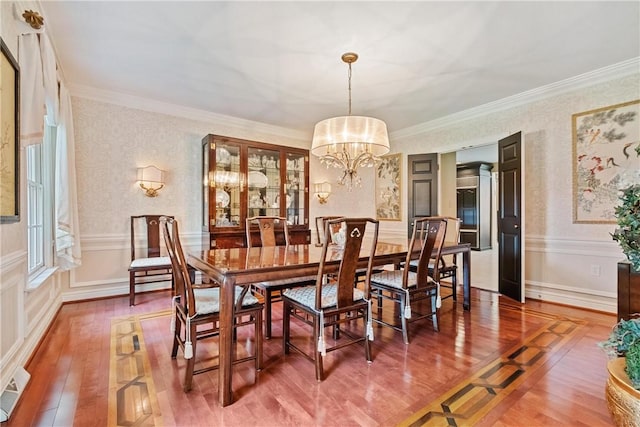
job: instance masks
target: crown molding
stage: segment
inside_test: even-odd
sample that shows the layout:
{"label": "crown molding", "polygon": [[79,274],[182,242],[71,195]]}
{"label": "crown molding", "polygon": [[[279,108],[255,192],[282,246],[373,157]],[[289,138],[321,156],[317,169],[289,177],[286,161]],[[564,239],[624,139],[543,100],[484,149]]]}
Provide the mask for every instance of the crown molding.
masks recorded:
{"label": "crown molding", "polygon": [[[511,96],[420,124],[402,129],[391,133],[390,137],[395,140],[417,136],[424,133],[455,124],[462,121],[469,120],[529,103],[542,100],[568,92],[634,74],[640,73],[640,57],[636,57],[609,66]],[[68,89],[72,95],[93,100],[151,112],[165,114],[203,122],[212,123],[242,129],[251,129],[256,132],[308,142],[311,136],[305,132],[197,109],[117,92],[109,91],[83,85],[71,84]]]}
{"label": "crown molding", "polygon": [[533,102],[542,100],[568,92],[634,74],[640,73],[640,56],[631,59],[547,85],[462,111],[430,121],[393,132],[390,136],[393,139],[401,139],[415,136],[464,121],[484,116]]}
{"label": "crown molding", "polygon": [[307,142],[312,138],[309,134],[305,132],[268,124],[202,110],[123,93],[105,90],[85,85],[69,84],[68,87],[71,95],[92,100],[150,112],[164,114],[208,123],[212,123],[242,129],[250,129],[256,132]]}

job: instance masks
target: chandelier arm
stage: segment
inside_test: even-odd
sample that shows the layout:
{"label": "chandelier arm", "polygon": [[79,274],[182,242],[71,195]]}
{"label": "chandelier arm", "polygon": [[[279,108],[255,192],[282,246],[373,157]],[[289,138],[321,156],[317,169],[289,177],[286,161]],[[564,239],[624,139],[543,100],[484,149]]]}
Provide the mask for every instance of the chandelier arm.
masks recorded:
{"label": "chandelier arm", "polygon": [[362,166],[369,167],[374,165],[372,164],[364,164],[370,162],[375,163],[378,159],[370,153],[361,153],[361,154],[357,156],[354,160],[353,164],[354,164],[353,168],[356,169]]}
{"label": "chandelier arm", "polygon": [[348,166],[342,158],[334,154],[329,154],[322,156],[320,159],[321,162],[327,164],[327,166],[329,166],[347,168]]}

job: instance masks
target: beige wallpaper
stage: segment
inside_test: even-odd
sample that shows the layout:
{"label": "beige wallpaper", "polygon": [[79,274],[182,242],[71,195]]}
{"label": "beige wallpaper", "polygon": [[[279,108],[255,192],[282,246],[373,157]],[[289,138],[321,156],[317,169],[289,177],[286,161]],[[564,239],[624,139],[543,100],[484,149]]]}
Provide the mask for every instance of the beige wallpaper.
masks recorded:
{"label": "beige wallpaper", "polygon": [[559,238],[610,240],[609,232],[613,229],[612,225],[572,224],[572,159],[571,114],[640,98],[640,75],[636,74],[532,103],[494,113],[429,132],[419,136],[394,141],[396,149],[411,153],[426,152],[451,151],[451,147],[464,146],[467,141],[476,141],[484,136],[501,134],[505,136],[522,130],[525,150],[526,190],[526,234]]}
{"label": "beige wallpaper", "polygon": [[[72,101],[76,136],[76,151],[80,229],[83,238],[91,235],[128,234],[129,215],[149,213],[172,214],[180,220],[182,232],[196,232],[201,230],[201,139],[209,133],[247,138],[254,140],[292,146],[300,146],[300,141],[262,134],[245,129],[239,131],[220,124],[212,124],[100,102],[84,98],[74,97]],[[157,198],[146,197],[136,183],[136,168],[153,164],[165,171],[166,184]]]}

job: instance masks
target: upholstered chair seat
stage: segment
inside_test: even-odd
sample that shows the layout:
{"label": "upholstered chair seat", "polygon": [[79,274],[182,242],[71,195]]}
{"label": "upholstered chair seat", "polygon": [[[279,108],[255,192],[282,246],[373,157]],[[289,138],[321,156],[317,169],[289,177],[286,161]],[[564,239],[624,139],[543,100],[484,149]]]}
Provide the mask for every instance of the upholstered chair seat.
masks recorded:
{"label": "upholstered chair seat", "polygon": [[[285,290],[283,295],[300,304],[311,308],[315,307],[316,290],[316,286],[306,286],[308,287],[294,288]],[[321,308],[325,309],[326,308],[335,307],[337,304],[337,293],[338,287],[334,284],[322,286],[321,301]],[[356,288],[353,294],[353,301],[356,302],[363,300],[365,295],[363,291]]]}

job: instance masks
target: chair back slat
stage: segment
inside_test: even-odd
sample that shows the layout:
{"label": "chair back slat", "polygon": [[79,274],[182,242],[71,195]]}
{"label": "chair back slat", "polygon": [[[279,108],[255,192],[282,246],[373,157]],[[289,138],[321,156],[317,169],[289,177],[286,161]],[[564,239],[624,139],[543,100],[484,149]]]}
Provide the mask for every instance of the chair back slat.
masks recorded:
{"label": "chair back slat", "polygon": [[277,246],[278,240],[277,231],[278,233],[281,228],[284,235],[284,244],[289,245],[289,235],[288,224],[286,218],[275,216],[256,216],[246,218],[246,233],[247,247],[251,248],[253,245],[251,233],[251,226],[253,223],[257,223],[262,247],[270,247]]}
{"label": "chair back slat", "polygon": [[161,217],[161,226],[163,233],[164,240],[171,263],[174,282],[174,295],[186,298],[184,294],[184,281],[181,274],[179,271],[179,261],[176,254],[172,236],[173,232],[173,220],[170,229],[169,224],[169,218],[165,217]]}
{"label": "chair back slat", "polygon": [[[438,265],[447,227],[447,221],[439,217],[426,217],[414,219],[414,227],[410,244],[410,248],[420,247],[417,269],[417,287],[426,287],[428,284],[428,269],[430,259],[435,258],[433,275],[433,279],[438,280]],[[403,285],[406,289],[410,261],[412,257],[411,253],[408,253],[405,265]]]}
{"label": "chair back slat", "polygon": [[[322,298],[322,289],[328,268],[325,264],[340,256],[340,263],[337,276],[335,279],[337,287],[337,308],[353,305],[354,285],[357,267],[368,226],[373,226],[373,236],[370,242],[370,247],[368,257],[367,275],[365,281],[365,296],[369,299],[369,288],[371,271],[378,237],[379,222],[370,218],[342,218],[326,221],[324,244],[316,284],[316,297],[315,308],[320,311]],[[337,229],[343,234],[342,241],[338,242],[331,238],[332,231]]]}
{"label": "chair back slat", "polygon": [[[160,218],[164,216],[168,218],[173,218],[172,216],[162,215],[136,215],[131,217],[130,224],[131,248],[131,260],[138,258],[149,258],[162,256],[162,251],[160,231]],[[144,228],[144,253],[138,256],[136,249],[138,245],[138,239],[141,234],[141,228]]]}
{"label": "chair back slat", "polygon": [[147,233],[147,240],[148,244],[147,249],[147,257],[160,257],[160,237],[159,218],[155,217],[146,217]]}
{"label": "chair back slat", "polygon": [[185,312],[192,316],[196,315],[195,300],[192,283],[189,273],[184,252],[182,248],[179,236],[178,223],[173,217],[161,217],[161,223],[163,224],[164,238],[167,249],[172,266],[172,271],[175,284],[175,295],[180,297],[180,304],[185,307]]}

